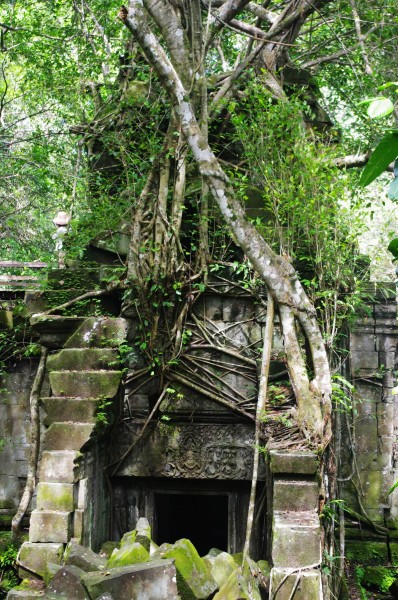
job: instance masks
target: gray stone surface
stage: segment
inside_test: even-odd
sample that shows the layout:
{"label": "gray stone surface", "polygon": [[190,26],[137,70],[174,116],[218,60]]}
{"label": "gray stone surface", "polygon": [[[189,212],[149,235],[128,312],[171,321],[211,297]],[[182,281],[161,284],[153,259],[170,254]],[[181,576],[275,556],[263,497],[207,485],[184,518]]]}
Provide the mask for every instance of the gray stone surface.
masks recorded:
{"label": "gray stone surface", "polygon": [[48,510],[46,511],[33,510],[31,516],[29,534],[29,541],[32,542],[59,543],[66,543],[69,541],[71,534],[71,512],[53,511]]}
{"label": "gray stone surface", "polygon": [[42,481],[64,483],[73,483],[76,479],[76,475],[74,472],[75,464],[75,460],[78,456],[78,452],[75,450],[62,450],[58,451],[44,451],[40,462],[39,471],[39,479]]}
{"label": "gray stone surface", "polygon": [[319,571],[304,571],[306,572],[288,574],[288,571],[274,567],[271,572],[270,596],[272,596],[284,578],[287,577],[279,589],[277,595],[277,600],[290,600],[293,588],[296,584],[297,578],[299,578],[297,589],[294,595],[294,600],[323,600],[321,576]]}
{"label": "gray stone surface", "polygon": [[79,544],[72,540],[67,545],[64,556],[64,561],[65,565],[72,565],[77,567],[86,572],[97,571],[106,568],[106,558],[101,557],[90,549]]}
{"label": "gray stone surface", "polygon": [[286,451],[270,451],[270,467],[272,472],[276,474],[279,473],[312,475],[316,473],[318,468],[318,459],[315,453],[307,451],[292,452]]}
{"label": "gray stone surface", "polygon": [[18,556],[18,565],[27,570],[42,577],[44,576],[46,569],[46,564],[49,563],[60,564],[63,555],[64,547],[62,543],[36,543],[24,542],[21,547]]}
{"label": "gray stone surface", "polygon": [[82,576],[85,572],[76,566],[70,565],[63,567],[56,572],[46,591],[59,596],[63,594],[71,600],[91,600],[86,589],[81,582]]}
{"label": "gray stone surface", "polygon": [[159,600],[178,600],[179,596],[177,591],[176,578],[176,571],[172,560],[157,560],[127,567],[122,567],[108,570],[102,573],[88,573],[82,577],[83,583],[89,592],[92,598],[98,598],[102,594],[109,593],[114,599]]}
{"label": "gray stone surface", "polygon": [[272,560],[275,567],[290,567],[292,568],[303,567],[320,562],[321,558],[321,544],[319,519],[317,513],[308,513],[299,512],[295,513],[275,513],[272,533],[273,537],[272,546]]}

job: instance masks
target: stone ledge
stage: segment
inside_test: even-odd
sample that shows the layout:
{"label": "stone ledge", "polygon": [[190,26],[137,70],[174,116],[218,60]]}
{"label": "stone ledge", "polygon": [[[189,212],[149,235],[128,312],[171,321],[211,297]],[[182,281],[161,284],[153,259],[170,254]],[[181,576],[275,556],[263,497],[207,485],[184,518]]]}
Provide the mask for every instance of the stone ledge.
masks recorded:
{"label": "stone ledge", "polygon": [[277,474],[287,474],[291,473],[298,474],[311,475],[316,473],[318,469],[318,456],[312,452],[306,451],[295,452],[281,451],[270,451],[270,468],[272,473]]}

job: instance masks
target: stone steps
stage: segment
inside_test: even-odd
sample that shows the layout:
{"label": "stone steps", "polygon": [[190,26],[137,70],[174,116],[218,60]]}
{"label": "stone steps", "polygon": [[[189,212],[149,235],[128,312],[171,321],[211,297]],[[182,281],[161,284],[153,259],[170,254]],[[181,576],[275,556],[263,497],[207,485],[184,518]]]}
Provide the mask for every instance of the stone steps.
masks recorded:
{"label": "stone steps", "polygon": [[59,397],[76,397],[88,399],[89,398],[113,398],[117,391],[120,383],[122,372],[119,370],[104,370],[99,371],[91,370],[86,370],[82,371],[74,370],[53,371],[49,373],[50,385],[54,396]]}
{"label": "stone steps", "polygon": [[45,408],[46,414],[43,421],[44,425],[48,427],[55,422],[68,422],[72,415],[76,422],[83,423],[94,423],[96,410],[99,404],[98,398],[59,397],[42,397],[41,402]]}
{"label": "stone steps", "polygon": [[82,370],[86,371],[91,370],[97,371],[112,368],[119,364],[117,348],[70,348],[64,349],[55,354],[48,357],[47,362],[47,369],[51,372],[53,371]]}

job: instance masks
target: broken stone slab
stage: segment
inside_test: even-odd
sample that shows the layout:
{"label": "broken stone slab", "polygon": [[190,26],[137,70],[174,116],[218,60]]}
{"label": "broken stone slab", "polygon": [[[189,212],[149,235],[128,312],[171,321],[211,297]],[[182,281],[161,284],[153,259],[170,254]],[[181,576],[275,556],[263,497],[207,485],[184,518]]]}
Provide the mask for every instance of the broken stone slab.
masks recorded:
{"label": "broken stone slab", "polygon": [[74,485],[70,483],[56,483],[40,482],[37,487],[37,491],[36,510],[52,510],[70,512],[74,510]]}
{"label": "broken stone slab", "polygon": [[97,370],[108,369],[118,363],[117,358],[117,350],[112,348],[64,348],[59,352],[48,357],[47,362],[47,371],[76,370]]}
{"label": "broken stone slab", "polygon": [[83,546],[71,540],[66,547],[64,557],[64,564],[70,566],[74,566],[79,568],[85,572],[96,571],[106,568],[106,559],[98,555],[89,548]]}
{"label": "broken stone slab", "polygon": [[66,597],[72,600],[91,600],[86,590],[81,581],[82,576],[85,572],[76,566],[72,565],[68,565],[63,567],[57,571],[47,589],[48,592],[62,597],[62,593]]}
{"label": "broken stone slab", "polygon": [[[261,600],[261,597],[257,582],[253,577],[248,578],[237,570],[231,573],[228,579],[215,595],[213,600]],[[307,600],[311,600],[308,597]]]}
{"label": "broken stone slab", "polygon": [[103,398],[113,398],[117,391],[120,383],[122,372],[118,370],[100,370],[96,371],[54,371],[50,372],[49,377],[53,395],[57,397]]}
{"label": "broken stone slab", "polygon": [[281,473],[288,473],[310,475],[315,474],[318,469],[318,458],[315,453],[307,451],[292,452],[286,451],[280,451],[270,450],[270,466],[271,470],[274,474]]}
{"label": "broken stone slab", "polygon": [[56,543],[67,543],[71,536],[71,513],[63,511],[42,511],[34,509],[31,514],[29,533],[29,542]]}
{"label": "broken stone slab", "polygon": [[73,483],[77,480],[74,471],[75,465],[74,461],[79,455],[78,451],[74,450],[72,451],[62,450],[60,451],[43,451],[39,469],[39,479],[42,481],[64,483]]}
{"label": "broken stone slab", "polygon": [[107,564],[107,568],[123,567],[134,564],[146,562],[149,560],[149,552],[138,542],[131,543],[127,543],[120,547],[120,549],[115,549],[112,554]]}
{"label": "broken stone slab", "polygon": [[159,556],[163,558],[174,559],[175,565],[177,572],[177,584],[180,595],[187,600],[204,600],[217,590],[217,585],[212,576],[204,560],[200,557],[192,543],[187,539],[182,539],[172,544],[162,544],[154,556]]}
{"label": "broken stone slab", "polygon": [[82,576],[82,582],[88,591],[91,598],[97,598],[105,594],[110,594],[115,600],[119,599],[162,600],[179,600],[176,581],[176,570],[172,560],[157,560],[126,567],[121,567],[107,570],[100,573],[88,573]]}
{"label": "broken stone slab", "polygon": [[125,340],[127,333],[127,324],[126,320],[122,318],[100,317],[88,317],[84,321],[71,337],[67,341],[64,348],[82,348],[99,347],[116,348]]}
{"label": "broken stone slab", "polygon": [[74,422],[95,424],[95,415],[98,404],[98,399],[94,398],[87,398],[83,399],[74,397],[70,398],[66,397],[59,398],[55,397],[49,397],[47,398],[41,398],[41,402],[44,406],[46,413],[43,423],[47,427],[56,422],[65,422],[70,421],[72,416]]}
{"label": "broken stone slab", "polygon": [[275,567],[293,568],[306,566],[319,563],[321,559],[321,540],[319,519],[317,513],[305,513],[301,512],[291,513],[274,513],[272,551],[272,559]]}
{"label": "broken stone slab", "polygon": [[61,543],[38,543],[24,542],[20,548],[17,561],[19,566],[26,570],[35,574],[41,577],[44,577],[47,563],[60,564],[65,546]]}
{"label": "broken stone slab", "polygon": [[151,528],[149,523],[147,519],[141,516],[137,522],[135,529],[136,531],[136,542],[140,543],[148,552],[150,551],[151,541]]}
{"label": "broken stone slab", "polygon": [[53,578],[58,571],[62,568],[62,565],[49,562],[49,563],[46,564],[46,567],[45,572],[43,578],[44,584],[47,586]]}
{"label": "broken stone slab", "polygon": [[220,552],[215,555],[206,555],[203,559],[209,569],[212,576],[216,583],[218,588],[220,588],[225,584],[232,573],[238,569],[238,567],[234,559],[231,555],[226,552]]}
{"label": "broken stone slab", "polygon": [[315,481],[296,480],[290,479],[274,479],[273,507],[275,511],[317,511],[319,502],[319,484]]}
{"label": "broken stone slab", "polygon": [[313,570],[292,572],[288,569],[277,568],[273,568],[271,572],[270,595],[270,599],[274,596],[277,589],[278,589],[276,596],[278,600],[290,600],[294,587],[297,581],[297,588],[294,594],[294,600],[323,600],[321,576],[320,572]]}

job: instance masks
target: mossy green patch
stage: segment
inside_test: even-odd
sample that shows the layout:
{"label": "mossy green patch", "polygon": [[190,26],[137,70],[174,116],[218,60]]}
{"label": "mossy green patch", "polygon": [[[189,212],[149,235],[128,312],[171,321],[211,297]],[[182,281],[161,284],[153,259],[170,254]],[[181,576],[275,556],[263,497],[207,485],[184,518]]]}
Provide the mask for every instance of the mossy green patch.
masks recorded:
{"label": "mossy green patch", "polygon": [[192,543],[187,539],[182,539],[171,545],[163,545],[159,548],[159,552],[162,558],[174,559],[175,565],[177,572],[177,587],[182,600],[203,600],[207,598],[218,588],[212,576],[203,559],[200,557]]}
{"label": "mossy green patch", "polygon": [[107,564],[107,568],[122,567],[128,566],[130,565],[148,561],[149,559],[149,553],[139,542],[134,542],[134,543],[122,545],[120,549],[115,549],[112,554]]}
{"label": "mossy green patch", "polygon": [[363,573],[360,578],[361,585],[366,588],[375,589],[381,592],[387,592],[392,584],[398,576],[398,569],[379,566],[368,566],[363,568]]}

